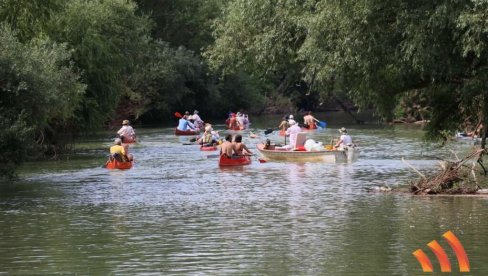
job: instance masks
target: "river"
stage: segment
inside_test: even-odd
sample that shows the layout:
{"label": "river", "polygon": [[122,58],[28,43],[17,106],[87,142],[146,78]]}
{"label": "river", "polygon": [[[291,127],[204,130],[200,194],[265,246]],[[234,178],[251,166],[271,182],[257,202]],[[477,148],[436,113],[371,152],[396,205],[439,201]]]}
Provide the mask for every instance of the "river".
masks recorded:
{"label": "river", "polygon": [[[172,128],[137,128],[140,143],[130,149],[136,158],[135,167],[126,171],[102,169],[105,152],[99,149],[110,147],[109,138],[84,141],[98,149],[86,151],[87,157],[55,162],[42,162],[27,164],[22,171],[21,181],[0,185],[0,275],[52,274],[109,275],[333,275],[420,275],[423,269],[411,253],[420,248],[428,255],[436,272],[440,272],[439,263],[426,244],[436,239],[447,252],[453,271],[459,271],[456,256],[441,235],[450,230],[459,238],[468,254],[472,275],[488,274],[488,219],[488,199],[483,197],[417,197],[402,193],[379,193],[370,191],[380,186],[406,187],[409,180],[419,177],[402,162],[402,158],[422,172],[429,172],[436,168],[437,162],[433,156],[449,157],[449,149],[459,153],[466,152],[472,145],[468,143],[452,142],[445,149],[424,143],[420,127],[369,125],[356,126],[330,123],[327,129],[309,134],[312,139],[326,143],[337,136],[339,127],[345,126],[361,149],[360,159],[352,164],[273,162],[259,163],[256,156],[250,166],[225,169],[219,168],[216,158],[209,158],[194,145],[183,145],[189,138],[174,136]],[[248,131],[243,132],[244,142],[256,153],[255,144],[265,139],[263,130],[270,127],[266,118],[253,122],[251,130],[260,136],[251,140]],[[279,143],[284,139],[275,132],[267,137]]]}

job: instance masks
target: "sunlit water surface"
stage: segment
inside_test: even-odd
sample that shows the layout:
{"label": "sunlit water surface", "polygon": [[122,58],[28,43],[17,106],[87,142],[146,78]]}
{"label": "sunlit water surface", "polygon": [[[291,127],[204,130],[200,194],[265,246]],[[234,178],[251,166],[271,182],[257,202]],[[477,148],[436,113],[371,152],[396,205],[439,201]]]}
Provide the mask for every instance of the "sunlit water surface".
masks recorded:
{"label": "sunlit water surface", "polygon": [[[422,139],[422,131],[418,128],[369,126],[349,126],[349,132],[362,151],[358,163],[347,164],[271,162],[259,163],[256,156],[250,166],[220,169],[216,158],[206,158],[216,152],[201,152],[197,146],[187,145],[189,137],[175,137],[171,128],[138,129],[140,143],[130,149],[136,160],[135,168],[125,171],[102,169],[104,152],[97,157],[80,161],[30,164],[21,181],[1,186],[0,194],[0,274],[27,274],[46,275],[55,273],[89,275],[168,275],[172,274],[249,275],[419,275],[423,271],[411,252],[420,248],[429,255],[435,271],[440,272],[439,264],[426,244],[433,240],[439,241],[449,255],[453,271],[458,271],[456,257],[441,235],[450,229],[462,242],[468,254],[473,275],[488,274],[488,200],[483,197],[416,197],[403,193],[373,193],[369,191],[379,186],[401,187],[418,177],[401,159],[423,172],[430,172],[438,166],[434,156],[450,158],[448,150],[426,145]],[[309,134],[312,139],[326,143],[338,135],[339,125]],[[250,129],[261,136],[256,139],[249,138],[249,131],[243,131],[244,140],[255,153],[255,144],[265,139],[262,127]],[[470,150],[470,143],[450,143],[447,148],[460,153]],[[282,144],[284,138],[273,133],[267,137]],[[110,147],[110,140],[106,139],[95,143]]]}

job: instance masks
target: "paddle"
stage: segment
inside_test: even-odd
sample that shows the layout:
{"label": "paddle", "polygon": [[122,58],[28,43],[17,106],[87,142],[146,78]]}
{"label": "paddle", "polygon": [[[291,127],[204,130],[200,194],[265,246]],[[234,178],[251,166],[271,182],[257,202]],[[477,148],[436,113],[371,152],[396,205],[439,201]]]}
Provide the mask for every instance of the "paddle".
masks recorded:
{"label": "paddle", "polygon": [[182,118],[183,117],[179,112],[175,112],[174,115],[178,118]]}
{"label": "paddle", "polygon": [[267,135],[273,132],[275,129],[272,129],[270,128],[264,131],[265,136],[266,135]]}
{"label": "paddle", "polygon": [[326,128],[327,124],[326,122],[322,121],[320,121],[314,118],[314,119],[318,124],[318,126],[322,128]]}

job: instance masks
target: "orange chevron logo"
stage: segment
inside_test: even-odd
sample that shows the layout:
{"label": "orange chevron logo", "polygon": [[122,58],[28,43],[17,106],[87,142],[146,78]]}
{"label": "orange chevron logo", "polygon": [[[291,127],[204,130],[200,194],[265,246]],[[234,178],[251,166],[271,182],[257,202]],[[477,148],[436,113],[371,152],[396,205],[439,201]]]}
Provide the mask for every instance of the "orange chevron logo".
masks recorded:
{"label": "orange chevron logo", "polygon": [[[461,243],[457,237],[450,231],[449,231],[441,235],[448,243],[454,252],[457,258],[460,272],[469,272],[470,270],[469,261],[466,253]],[[427,245],[435,255],[439,262],[441,270],[441,272],[451,272],[451,265],[447,255],[444,250],[436,240],[434,240],[427,244]],[[433,267],[427,255],[420,249],[418,249],[412,253],[420,264],[422,268],[423,272],[434,272]]]}

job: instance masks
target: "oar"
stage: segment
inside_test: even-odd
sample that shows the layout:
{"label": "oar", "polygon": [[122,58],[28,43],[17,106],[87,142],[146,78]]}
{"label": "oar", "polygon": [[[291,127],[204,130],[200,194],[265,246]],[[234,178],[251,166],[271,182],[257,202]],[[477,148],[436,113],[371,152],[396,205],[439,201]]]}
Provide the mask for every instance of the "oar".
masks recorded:
{"label": "oar", "polygon": [[264,134],[267,135],[273,132],[275,129],[268,128],[268,129],[264,131]]}
{"label": "oar", "polygon": [[179,112],[175,112],[174,115],[178,118],[182,118],[183,117]]}
{"label": "oar", "polygon": [[326,128],[327,124],[326,122],[322,121],[320,121],[314,118],[314,120],[318,123],[318,127],[319,126],[322,128]]}

